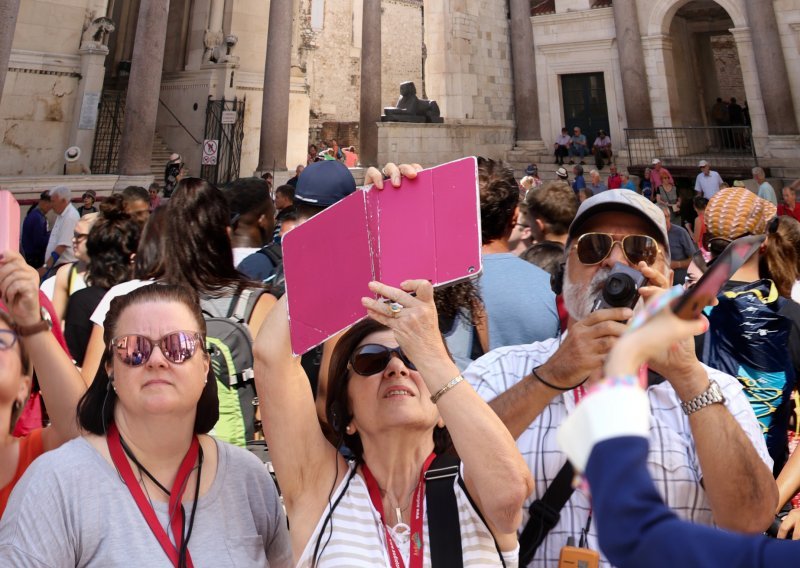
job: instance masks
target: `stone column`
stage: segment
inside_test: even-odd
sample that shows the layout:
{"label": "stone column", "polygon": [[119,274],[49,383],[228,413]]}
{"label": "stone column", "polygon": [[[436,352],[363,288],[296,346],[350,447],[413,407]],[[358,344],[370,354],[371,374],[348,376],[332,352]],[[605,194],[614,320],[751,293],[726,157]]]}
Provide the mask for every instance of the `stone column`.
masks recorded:
{"label": "stone column", "polygon": [[620,67],[622,75],[622,90],[627,118],[628,128],[640,128],[649,129],[653,128],[653,118],[646,70],[638,17],[637,0],[614,0],[613,7]]}
{"label": "stone column", "polygon": [[535,56],[531,20],[531,0],[509,0],[510,8],[510,28],[516,129],[516,141],[523,141],[542,140],[539,113],[539,105],[536,78]]}
{"label": "stone column", "polygon": [[14,34],[20,2],[20,0],[0,0],[0,99],[1,101],[6,74],[8,69]]}
{"label": "stone column", "polygon": [[67,146],[76,145],[81,149],[84,163],[89,166],[93,153],[94,139],[96,128],[100,101],[105,73],[105,59],[109,52],[108,47],[98,42],[83,42],[79,51],[81,58],[81,80],[78,85],[75,107]]}
{"label": "stone column", "polygon": [[125,119],[120,147],[119,170],[120,175],[132,175],[149,174],[160,92],[165,41],[166,37],[169,0],[141,0],[137,24],[129,84],[126,101]]}
{"label": "stone column", "polygon": [[264,80],[258,171],[286,170],[290,89],[292,21],[292,10],[287,9],[284,2],[274,0],[270,3],[269,22]]}
{"label": "stone column", "polygon": [[360,143],[360,156],[362,164],[366,166],[377,166],[378,148],[378,122],[382,113],[381,88],[382,59],[381,34],[381,2],[377,0],[363,0],[362,46],[361,53],[360,123],[359,129]]}
{"label": "stone column", "polygon": [[785,59],[781,42],[780,34],[772,1],[763,0],[759,2],[753,1],[744,2],[747,12],[748,21],[753,38],[758,38],[753,43],[756,66],[758,70],[760,88],[766,113],[769,135],[799,135],[797,119],[795,115]]}

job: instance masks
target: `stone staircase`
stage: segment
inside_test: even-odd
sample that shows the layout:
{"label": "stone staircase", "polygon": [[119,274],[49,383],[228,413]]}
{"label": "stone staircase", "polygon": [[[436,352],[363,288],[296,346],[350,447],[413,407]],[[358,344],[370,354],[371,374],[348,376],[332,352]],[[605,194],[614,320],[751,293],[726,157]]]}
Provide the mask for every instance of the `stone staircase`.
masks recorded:
{"label": "stone staircase", "polygon": [[156,132],[154,139],[150,165],[150,169],[156,181],[159,185],[163,185],[165,168],[170,156],[173,152],[168,148],[165,142],[158,132]]}
{"label": "stone staircase", "polygon": [[[506,153],[506,161],[514,170],[515,176],[518,180],[524,177],[526,168],[530,163],[538,166],[539,177],[544,181],[557,180],[556,171],[559,167],[551,149],[535,150],[516,147]],[[621,151],[614,156],[614,161],[620,172],[626,171],[628,158],[627,152]],[[588,172],[595,168],[593,156],[587,156],[584,160],[584,176],[588,181]],[[574,177],[572,173],[572,167],[567,159],[564,166],[570,174],[570,180]],[[604,179],[609,173],[607,163],[600,172]]]}

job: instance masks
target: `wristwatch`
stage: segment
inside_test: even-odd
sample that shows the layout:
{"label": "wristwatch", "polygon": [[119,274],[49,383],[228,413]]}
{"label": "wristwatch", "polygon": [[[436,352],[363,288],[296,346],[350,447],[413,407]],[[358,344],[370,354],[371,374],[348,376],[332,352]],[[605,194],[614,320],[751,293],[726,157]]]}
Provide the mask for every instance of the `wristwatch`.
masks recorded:
{"label": "wristwatch", "polygon": [[15,329],[16,334],[20,337],[27,337],[42,332],[51,330],[53,326],[53,323],[49,313],[44,307],[41,307],[41,319],[40,321],[30,325],[17,325]]}
{"label": "wristwatch", "polygon": [[725,398],[720,387],[716,381],[710,380],[709,387],[702,393],[687,402],[682,402],[681,406],[685,414],[688,416],[704,408],[713,404],[725,402]]}

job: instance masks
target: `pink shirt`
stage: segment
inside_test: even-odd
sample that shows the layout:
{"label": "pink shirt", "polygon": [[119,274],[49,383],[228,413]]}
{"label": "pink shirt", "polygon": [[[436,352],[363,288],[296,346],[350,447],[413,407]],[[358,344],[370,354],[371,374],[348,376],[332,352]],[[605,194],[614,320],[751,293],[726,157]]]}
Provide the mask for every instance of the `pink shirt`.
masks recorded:
{"label": "pink shirt", "polygon": [[650,180],[654,191],[659,187],[663,185],[663,180],[669,181],[670,184],[674,185],[674,181],[672,175],[667,169],[662,166],[660,169],[651,169]]}

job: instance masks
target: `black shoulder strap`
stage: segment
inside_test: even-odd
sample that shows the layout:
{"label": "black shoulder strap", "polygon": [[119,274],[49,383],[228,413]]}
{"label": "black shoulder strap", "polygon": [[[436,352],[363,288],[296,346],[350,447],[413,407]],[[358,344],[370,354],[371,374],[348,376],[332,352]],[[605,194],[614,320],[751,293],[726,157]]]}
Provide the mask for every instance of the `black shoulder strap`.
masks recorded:
{"label": "black shoulder strap", "polygon": [[426,507],[430,544],[431,565],[436,567],[453,568],[461,568],[463,564],[460,527],[457,502],[453,485],[454,477],[458,476],[460,460],[456,457],[445,453],[437,456],[432,463],[425,475],[426,483]]}
{"label": "black shoulder strap", "polygon": [[275,267],[282,261],[282,247],[275,243],[270,243],[262,247],[257,252],[267,257]]}
{"label": "black shoulder strap", "polygon": [[561,510],[570,498],[574,490],[572,483],[575,475],[574,469],[568,460],[556,476],[541,498],[534,501],[529,508],[530,517],[519,538],[520,549],[519,566],[524,567],[530,563],[536,551],[552,528],[559,522]]}

